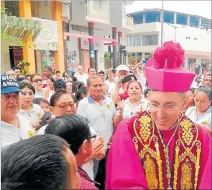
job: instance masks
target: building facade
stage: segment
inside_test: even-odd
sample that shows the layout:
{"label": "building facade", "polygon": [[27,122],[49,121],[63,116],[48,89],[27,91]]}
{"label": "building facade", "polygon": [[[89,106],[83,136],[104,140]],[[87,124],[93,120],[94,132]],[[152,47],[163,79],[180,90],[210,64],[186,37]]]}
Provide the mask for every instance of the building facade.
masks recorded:
{"label": "building facade", "polygon": [[[211,20],[209,19],[198,16],[164,10],[164,16],[161,9],[151,9],[151,10],[147,10],[133,13],[129,14],[134,18],[134,31],[127,34],[126,39],[127,37],[128,64],[135,65],[138,61],[148,59],[152,54],[156,47],[163,42],[172,40],[180,43],[185,51],[185,67],[188,68],[194,63],[199,64],[203,63],[211,58]],[[162,18],[164,18],[163,24],[161,24]]]}
{"label": "building facade", "polygon": [[27,69],[28,73],[33,73],[37,72],[42,73],[43,68],[47,66],[51,66],[55,70],[65,71],[64,52],[63,28],[62,25],[62,1],[32,1],[28,0],[20,1],[13,1],[2,1],[1,6],[5,11],[5,15],[2,20],[2,35],[11,38],[2,38],[2,55],[1,59],[3,72],[17,65],[21,61],[25,61],[31,64]]}
{"label": "building facade", "polygon": [[[121,42],[121,37],[123,33],[127,33],[133,31],[133,21],[132,17],[126,16],[126,5],[129,3],[133,3],[133,1],[129,2],[125,1],[111,1],[91,0],[87,1],[83,0],[72,0],[70,4],[63,4],[63,19],[67,27],[64,32],[64,34],[66,41],[66,50],[67,70],[71,72],[76,71],[77,65],[82,65],[86,73],[89,67],[94,67],[98,71],[107,69],[112,66],[117,66],[119,54],[118,47]],[[105,59],[105,49],[108,49],[109,45],[111,48],[111,53],[113,53],[113,60],[111,60],[111,66]]]}

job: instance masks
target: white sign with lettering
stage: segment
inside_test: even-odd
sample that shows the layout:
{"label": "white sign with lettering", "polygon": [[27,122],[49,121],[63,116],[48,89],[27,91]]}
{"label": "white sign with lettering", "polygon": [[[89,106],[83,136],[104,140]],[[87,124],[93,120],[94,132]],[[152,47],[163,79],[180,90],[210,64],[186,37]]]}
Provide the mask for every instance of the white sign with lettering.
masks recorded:
{"label": "white sign with lettering", "polygon": [[58,49],[58,32],[57,22],[55,21],[33,17],[32,19],[35,20],[40,20],[41,22],[41,29],[38,35],[35,39],[34,41],[34,45],[36,50],[48,50],[57,51]]}

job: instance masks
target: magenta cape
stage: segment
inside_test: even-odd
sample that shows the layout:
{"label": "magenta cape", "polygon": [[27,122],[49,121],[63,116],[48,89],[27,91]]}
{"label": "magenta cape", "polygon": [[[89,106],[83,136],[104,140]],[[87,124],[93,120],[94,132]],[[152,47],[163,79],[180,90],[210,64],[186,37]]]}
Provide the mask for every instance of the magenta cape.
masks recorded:
{"label": "magenta cape", "polygon": [[[115,134],[113,140],[108,156],[107,165],[106,172],[107,170],[106,177],[106,189],[148,189],[144,171],[132,141],[132,139],[128,130],[128,120],[123,120],[118,126]],[[201,153],[206,163],[205,168],[200,180],[200,184],[198,189],[212,189],[212,153],[211,155],[212,141],[211,137],[208,132],[208,131],[202,128],[204,137],[204,141],[202,143],[203,148]],[[175,139],[169,145],[169,155],[171,166],[172,171],[172,164],[171,160],[173,160],[174,144]],[[167,131],[162,132],[165,144],[169,139],[172,133],[173,132]],[[208,154],[203,154],[207,152]]]}

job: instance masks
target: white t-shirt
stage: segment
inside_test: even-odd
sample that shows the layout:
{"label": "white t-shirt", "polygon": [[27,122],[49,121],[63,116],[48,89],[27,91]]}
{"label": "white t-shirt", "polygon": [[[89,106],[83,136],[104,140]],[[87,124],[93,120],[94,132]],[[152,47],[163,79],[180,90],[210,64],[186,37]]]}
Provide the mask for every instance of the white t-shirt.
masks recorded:
{"label": "white t-shirt", "polygon": [[198,116],[197,117],[197,113],[196,106],[194,106],[189,108],[188,108],[185,113],[186,116],[190,119],[196,124],[202,125],[203,126],[207,126],[211,128],[212,130],[212,121],[211,116],[212,112],[212,108],[211,106],[202,114]]}
{"label": "white t-shirt", "polygon": [[87,84],[88,75],[85,73],[79,74],[81,73],[77,73],[74,75],[77,79],[77,80],[83,82],[86,86]]}
{"label": "white t-shirt", "polygon": [[29,111],[21,109],[20,108],[19,115],[20,115],[24,116],[26,119],[32,123],[40,122],[38,121],[43,117],[44,113],[43,109],[40,106],[36,104],[32,104],[32,109]]}
{"label": "white t-shirt", "polygon": [[34,136],[35,132],[35,129],[34,129],[26,118],[20,115],[17,115],[17,116],[19,123],[19,128],[11,124],[1,121],[1,145],[2,147],[5,146],[15,143],[21,140],[26,139],[32,136]]}
{"label": "white t-shirt", "polygon": [[137,112],[143,110],[141,111],[147,110],[148,107],[147,102],[145,99],[141,98],[140,102],[137,104],[131,104],[129,100],[129,98],[125,100],[124,103],[123,118],[124,119],[128,119],[135,115],[136,113]]}
{"label": "white t-shirt", "polygon": [[92,126],[96,133],[101,137],[103,137],[104,141],[104,146],[106,150],[107,146],[107,145],[112,134],[113,130],[113,119],[116,113],[115,105],[114,104],[111,98],[105,97],[102,105],[98,103],[89,96],[80,101],[78,106],[77,113],[78,114],[88,119],[89,123],[89,126]]}

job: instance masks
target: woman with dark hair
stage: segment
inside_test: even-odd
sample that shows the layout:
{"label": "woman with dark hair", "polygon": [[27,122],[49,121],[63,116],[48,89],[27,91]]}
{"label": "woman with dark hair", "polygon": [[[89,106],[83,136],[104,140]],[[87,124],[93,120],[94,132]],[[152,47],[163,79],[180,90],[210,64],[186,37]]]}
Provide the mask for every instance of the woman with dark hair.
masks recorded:
{"label": "woman with dark hair", "polygon": [[189,98],[189,100],[187,108],[186,107],[185,111],[189,108],[195,106],[194,97],[194,95],[196,88],[190,88],[189,91],[186,92],[186,94]]}
{"label": "woman with dark hair", "polygon": [[40,126],[40,122],[44,114],[44,112],[40,106],[36,104],[33,104],[33,100],[35,96],[35,90],[33,86],[29,83],[23,82],[21,82],[19,86],[21,91],[20,92],[20,100],[21,108],[19,112],[19,114],[23,116],[28,120],[30,121],[31,125],[35,128],[39,128]]}
{"label": "woman with dark hair", "polygon": [[11,190],[19,189],[44,190],[50,189],[59,190],[80,189],[80,177],[77,171],[77,167],[75,158],[69,147],[68,143],[64,140],[54,135],[42,135],[38,136],[32,137],[26,140],[22,140],[9,146],[2,149],[1,154],[1,188]]}
{"label": "woman with dark hair", "polygon": [[[51,96],[50,101],[50,109],[52,116],[51,114],[51,119],[56,118],[54,117],[61,116],[67,114],[74,114],[76,111],[76,105],[73,99],[69,93],[64,89],[62,89],[57,91]],[[43,127],[39,129],[38,134],[44,134],[44,133],[46,126],[43,126]]]}
{"label": "woman with dark hair", "polygon": [[46,89],[45,87],[43,91],[46,99],[49,100],[51,96],[55,93],[54,86],[54,81],[53,77],[48,77],[46,81],[47,82],[47,86]]}
{"label": "woman with dark hair", "polygon": [[65,116],[60,116],[52,120],[45,130],[45,134],[53,134],[58,136],[64,139],[70,146],[70,148],[75,156],[78,167],[78,171],[80,175],[81,179],[80,189],[98,189],[93,185],[97,182],[92,181],[91,179],[86,172],[82,169],[82,165],[86,163],[89,159],[91,159],[93,153],[92,148],[92,144],[95,140],[97,135],[92,135],[90,129],[88,125],[88,121],[83,117],[78,115],[63,115]]}
{"label": "woman with dark hair", "polygon": [[35,98],[42,98],[46,97],[44,95],[42,82],[42,78],[40,74],[36,73],[33,73],[35,74],[30,75],[30,79],[31,83],[35,89]]}
{"label": "woman with dark hair", "polygon": [[[73,99],[69,93],[65,90],[63,89],[58,91],[54,94],[53,94],[50,100],[50,108],[52,115],[51,119],[53,119],[60,116],[67,115],[65,114],[71,115],[75,114],[76,110],[76,105]],[[93,163],[91,159],[88,164],[85,166],[86,170],[91,178],[91,179],[95,178],[93,176],[93,172],[92,167],[93,169]],[[94,148],[95,147],[98,149],[97,147],[102,146],[102,147],[104,146],[104,142],[102,137],[98,137],[94,144]],[[47,125],[40,128],[37,134],[40,135],[45,133],[45,128],[46,130]],[[95,159],[99,160],[100,159],[104,157],[104,153],[102,152],[99,153],[95,155]],[[95,131],[94,131],[91,126],[90,129],[92,130],[92,134],[95,134]],[[94,150],[94,152],[98,152],[96,151]]]}
{"label": "woman with dark hair", "polygon": [[120,99],[118,103],[119,109],[115,117],[114,125],[116,126],[124,119],[128,119],[135,115],[137,113],[135,112],[145,111],[147,108],[147,102],[142,97],[142,88],[141,84],[137,81],[130,81],[127,86],[127,92],[129,96],[126,100],[122,102],[121,103]]}
{"label": "woman with dark hair", "polygon": [[65,82],[69,77],[67,72],[63,72],[62,77],[62,78]]}
{"label": "woman with dark hair", "polygon": [[212,118],[211,120],[212,109],[211,105],[212,99],[212,91],[210,88],[206,87],[200,87],[195,91],[194,96],[195,106],[189,108],[185,113],[185,115],[191,119],[194,123],[198,124],[212,128]]}

